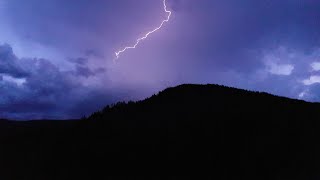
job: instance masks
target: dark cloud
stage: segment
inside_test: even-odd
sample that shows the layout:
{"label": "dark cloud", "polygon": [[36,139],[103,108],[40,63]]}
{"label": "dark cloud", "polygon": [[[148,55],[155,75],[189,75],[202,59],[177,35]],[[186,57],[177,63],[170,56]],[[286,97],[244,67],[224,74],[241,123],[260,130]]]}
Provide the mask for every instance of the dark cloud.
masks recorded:
{"label": "dark cloud", "polygon": [[88,65],[89,59],[87,58],[82,57],[78,58],[73,58],[69,59],[69,61],[75,64],[75,71],[70,72],[72,73],[76,76],[80,76],[88,78],[92,76],[96,76],[97,75],[105,72],[106,71],[105,68],[99,67],[101,68],[96,68],[92,70],[92,69],[88,67]]}
{"label": "dark cloud", "polygon": [[92,76],[94,76],[105,72],[105,69],[103,68],[98,68],[94,70],[92,70],[89,68],[85,66],[77,65],[76,68],[75,72],[73,73],[77,76],[82,76],[88,78]]}
{"label": "dark cloud", "polygon": [[16,78],[23,78],[29,75],[28,74],[23,68],[22,68],[20,63],[16,56],[13,53],[12,48],[7,44],[3,44],[5,45],[0,45],[0,74],[7,74]]}
{"label": "dark cloud", "polygon": [[79,76],[83,76],[88,78],[88,77],[96,75],[95,74],[95,73],[87,67],[81,66],[76,66],[76,70],[75,74]]}
{"label": "dark cloud", "polygon": [[[25,71],[29,76],[19,76],[12,70],[5,73],[10,79],[10,81],[5,81],[1,75],[0,88],[1,86],[0,103],[0,117],[5,118],[27,119],[28,118],[54,118],[76,118],[80,117],[79,114],[74,114],[75,109],[80,107],[78,103],[83,104],[83,97],[90,98],[94,94],[90,94],[93,90],[83,85],[77,78],[79,76],[86,76],[84,77],[94,76],[99,73],[104,72],[103,69],[99,69],[93,72],[88,68],[84,66],[78,66],[75,72],[63,71],[48,60],[44,59],[18,59],[14,54],[11,47],[7,45],[0,47],[2,56],[15,61],[19,61],[20,65],[26,65]],[[107,104],[108,100],[106,93],[101,93],[101,101],[91,105],[96,108],[104,100],[103,104]],[[15,82],[15,79],[23,77],[25,81],[24,83],[20,85]],[[93,91],[99,92],[97,89]]]}
{"label": "dark cloud", "polygon": [[88,62],[88,58],[85,58],[82,57],[78,58],[73,58],[69,59],[70,62],[75,63],[81,65],[86,65]]}
{"label": "dark cloud", "polygon": [[[132,98],[142,98],[168,86],[172,86],[182,83],[216,83],[248,89],[271,92],[275,94],[297,98],[303,93],[305,99],[314,101],[319,100],[319,83],[313,82],[307,87],[303,82],[320,73],[311,70],[310,63],[320,62],[320,25],[320,1],[316,0],[175,0],[168,0],[168,7],[174,12],[169,23],[165,24],[161,30],[151,36],[134,50],[129,50],[114,64],[114,51],[131,44],[144,33],[157,26],[164,16],[162,1],[136,0],[93,1],[89,0],[29,0],[25,2],[18,0],[10,0],[3,16],[6,21],[1,21],[0,28],[9,27],[14,38],[12,45],[18,46],[16,54],[24,51],[25,57],[30,57],[28,50],[33,54],[39,54],[45,59],[17,58],[9,45],[0,47],[0,74],[10,75],[11,79],[2,75],[1,88],[6,90],[1,95],[2,108],[8,107],[2,111],[14,115],[12,108],[27,104],[30,109],[24,109],[32,116],[48,114],[71,116],[82,113],[84,105],[97,108],[102,101],[119,100],[125,96]],[[32,45],[37,44],[36,48],[20,45],[17,39]],[[140,93],[132,91],[121,94],[119,90],[127,89],[139,89]],[[23,84],[16,83],[14,78],[26,80]],[[0,40],[5,42],[2,37],[5,30],[1,29]],[[112,89],[112,97],[106,94]],[[23,108],[18,108],[20,112],[24,112]],[[67,57],[81,57],[72,59]],[[71,63],[70,67],[64,66]]]}

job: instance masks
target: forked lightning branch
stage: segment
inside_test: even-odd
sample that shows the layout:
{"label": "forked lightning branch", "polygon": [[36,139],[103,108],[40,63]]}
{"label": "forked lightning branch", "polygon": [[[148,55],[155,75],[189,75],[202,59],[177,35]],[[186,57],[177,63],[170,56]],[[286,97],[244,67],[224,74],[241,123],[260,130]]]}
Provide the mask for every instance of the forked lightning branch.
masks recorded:
{"label": "forked lightning branch", "polygon": [[166,0],[163,0],[164,11],[168,14],[167,18],[161,22],[160,26],[159,26],[153,30],[146,33],[144,36],[137,39],[135,44],[131,46],[128,46],[116,52],[115,51],[116,58],[114,59],[118,59],[119,58],[121,54],[130,49],[134,49],[138,46],[140,42],[148,38],[149,36],[150,35],[161,29],[163,25],[169,21],[171,16],[172,12],[167,9],[167,7]]}

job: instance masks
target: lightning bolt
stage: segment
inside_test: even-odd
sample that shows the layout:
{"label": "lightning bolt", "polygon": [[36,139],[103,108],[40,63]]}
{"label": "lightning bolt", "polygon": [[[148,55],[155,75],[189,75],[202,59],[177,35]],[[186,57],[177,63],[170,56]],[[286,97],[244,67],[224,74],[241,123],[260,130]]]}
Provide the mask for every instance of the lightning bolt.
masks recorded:
{"label": "lightning bolt", "polygon": [[163,25],[169,21],[171,16],[172,12],[167,9],[167,7],[166,0],[163,0],[164,10],[168,15],[166,19],[161,22],[160,26],[159,26],[153,30],[146,33],[144,36],[137,39],[135,44],[133,46],[129,46],[124,48],[123,49],[116,52],[115,51],[116,58],[114,59],[118,59],[122,53],[123,53],[129,49],[134,49],[138,46],[140,42],[148,38],[148,36],[152,34],[161,29]]}

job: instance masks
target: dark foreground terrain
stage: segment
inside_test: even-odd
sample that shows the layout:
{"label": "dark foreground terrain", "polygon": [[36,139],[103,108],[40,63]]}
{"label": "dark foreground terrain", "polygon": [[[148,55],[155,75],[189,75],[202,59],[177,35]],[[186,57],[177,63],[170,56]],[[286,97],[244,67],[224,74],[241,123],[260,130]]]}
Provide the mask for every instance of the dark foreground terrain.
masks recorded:
{"label": "dark foreground terrain", "polygon": [[135,103],[120,103],[96,113],[89,118],[78,121],[52,121],[16,122],[0,121],[0,180],[77,180],[84,179],[88,180],[119,179],[144,179],[134,175],[147,176],[146,179],[169,179],[266,180],[320,180],[320,104],[312,103],[273,96],[265,93],[259,93],[213,85],[183,85],[174,88],[170,88],[148,99]]}

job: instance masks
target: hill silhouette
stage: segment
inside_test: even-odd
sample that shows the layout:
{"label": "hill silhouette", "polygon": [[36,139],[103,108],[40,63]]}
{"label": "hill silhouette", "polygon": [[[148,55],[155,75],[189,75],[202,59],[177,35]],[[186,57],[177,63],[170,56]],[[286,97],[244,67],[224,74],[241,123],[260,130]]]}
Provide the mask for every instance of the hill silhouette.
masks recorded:
{"label": "hill silhouette", "polygon": [[[145,100],[137,102],[117,103],[78,121],[38,121],[22,122],[0,121],[0,179],[8,180],[21,179],[31,180],[38,179],[54,180],[75,179],[142,179],[136,175],[144,176],[150,174],[146,179],[211,179],[264,180],[285,179],[296,180],[320,179],[320,104],[274,96],[266,93],[255,92],[215,85],[182,85],[173,88],[169,88]],[[133,176],[131,178],[123,177],[127,175]]]}

